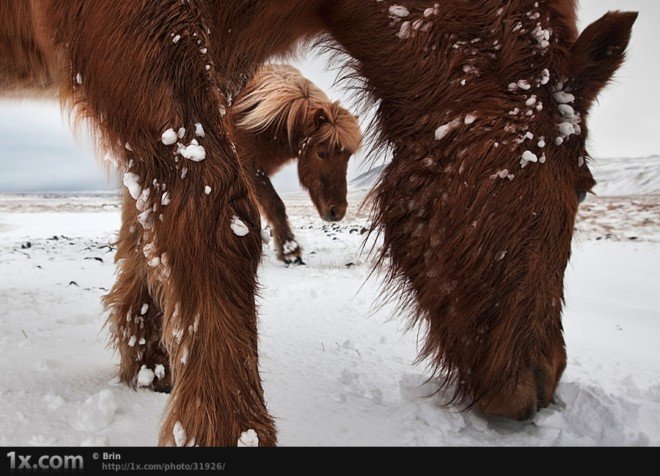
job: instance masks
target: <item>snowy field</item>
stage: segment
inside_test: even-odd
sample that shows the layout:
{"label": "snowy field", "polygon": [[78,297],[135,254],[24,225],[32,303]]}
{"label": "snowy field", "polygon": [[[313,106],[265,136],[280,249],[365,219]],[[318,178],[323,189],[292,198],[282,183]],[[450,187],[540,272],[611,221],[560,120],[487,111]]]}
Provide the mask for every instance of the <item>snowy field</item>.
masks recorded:
{"label": "snowy field", "polygon": [[[527,424],[487,420],[473,412],[461,413],[441,407],[442,395],[432,396],[437,388],[423,364],[415,365],[417,332],[405,332],[405,316],[392,317],[392,307],[377,307],[378,279],[369,278],[370,258],[359,252],[368,218],[357,207],[365,192],[353,190],[349,215],[340,225],[324,225],[302,193],[285,196],[292,222],[305,251],[306,266],[288,268],[277,262],[269,249],[261,270],[262,296],[260,300],[261,362],[269,408],[277,419],[281,445],[660,445],[660,158],[602,161],[595,171],[602,181],[599,198],[591,197],[582,209],[567,279],[567,306],[564,317],[570,362],[558,391],[558,401]],[[144,390],[132,391],[115,381],[117,358],[105,345],[104,315],[99,300],[113,283],[113,240],[120,221],[116,197],[110,193],[75,196],[0,196],[0,329],[0,445],[154,445],[167,396]]]}

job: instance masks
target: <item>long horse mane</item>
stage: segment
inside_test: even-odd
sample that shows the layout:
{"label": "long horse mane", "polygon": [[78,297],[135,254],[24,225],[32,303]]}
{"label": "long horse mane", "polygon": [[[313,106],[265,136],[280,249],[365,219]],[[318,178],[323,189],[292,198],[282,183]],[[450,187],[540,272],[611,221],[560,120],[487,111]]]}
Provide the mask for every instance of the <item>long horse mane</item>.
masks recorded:
{"label": "long horse mane", "polygon": [[[299,70],[289,65],[279,64],[265,64],[255,75],[248,84],[233,108],[238,127],[249,131],[262,132],[271,127],[281,128],[285,126],[290,146],[296,146],[296,134],[300,131],[307,131],[311,139],[318,143],[328,142],[330,148],[345,149],[354,154],[361,146],[363,137],[356,117],[340,105],[339,101],[331,102],[327,95],[313,83],[304,77]],[[324,121],[317,127],[313,127],[319,110],[323,111]]]}

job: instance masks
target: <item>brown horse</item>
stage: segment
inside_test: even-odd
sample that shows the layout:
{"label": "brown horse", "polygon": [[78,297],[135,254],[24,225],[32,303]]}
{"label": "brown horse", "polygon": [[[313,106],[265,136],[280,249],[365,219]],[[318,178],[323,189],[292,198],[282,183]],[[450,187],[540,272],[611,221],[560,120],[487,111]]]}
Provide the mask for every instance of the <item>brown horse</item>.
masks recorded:
{"label": "brown horse", "polygon": [[274,188],[269,178],[285,165],[297,159],[300,184],[308,191],[321,217],[327,221],[340,221],[344,217],[347,207],[347,169],[350,158],[359,148],[362,142],[362,136],[356,117],[336,102],[331,102],[324,92],[307,79],[296,69],[288,65],[268,64],[260,69],[239,96],[230,111],[231,119],[235,129],[235,141],[240,159],[249,174],[254,177],[259,205],[272,228],[277,256],[281,261],[302,264],[301,249],[289,225],[284,204]]}
{"label": "brown horse", "polygon": [[[550,402],[566,363],[561,317],[564,271],[570,255],[573,224],[580,199],[595,185],[586,161],[587,111],[622,62],[637,13],[610,12],[578,36],[575,0],[456,0],[434,1],[292,0],[286,2],[175,0],[150,1],[13,0],[0,2],[0,91],[11,94],[58,83],[64,103],[97,126],[101,146],[118,156],[128,190],[119,245],[119,279],[107,302],[122,358],[120,375],[129,382],[139,371],[175,381],[160,438],[161,444],[194,445],[276,444],[276,430],[264,401],[258,365],[255,295],[257,266],[262,252],[259,219],[253,183],[235,153],[232,125],[224,114],[246,81],[269,56],[288,53],[301,42],[325,34],[345,51],[368,96],[377,101],[377,124],[381,139],[395,154],[374,193],[375,226],[382,230],[391,283],[427,329],[423,355],[456,386],[457,397],[465,397],[486,414],[523,419]],[[205,137],[196,134],[196,123],[203,123]]]}

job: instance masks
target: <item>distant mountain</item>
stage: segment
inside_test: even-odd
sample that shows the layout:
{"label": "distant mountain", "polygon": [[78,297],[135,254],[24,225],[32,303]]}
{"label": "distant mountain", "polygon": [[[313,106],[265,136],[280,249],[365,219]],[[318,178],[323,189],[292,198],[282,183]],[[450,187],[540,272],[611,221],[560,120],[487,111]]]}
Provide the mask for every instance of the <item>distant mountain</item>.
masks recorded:
{"label": "distant mountain", "polygon": [[374,167],[368,171],[356,177],[350,181],[350,185],[356,188],[371,188],[377,181],[381,173],[387,165],[374,166]]}
{"label": "distant mountain", "polygon": [[[660,195],[660,156],[655,155],[650,157],[634,158],[609,158],[593,159],[590,163],[590,168],[598,184],[594,190],[597,195],[602,196],[654,195]],[[371,188],[377,181],[386,165],[379,165],[353,179],[350,183],[354,188]]]}
{"label": "distant mountain", "polygon": [[590,165],[591,170],[598,183],[594,191],[597,195],[604,196],[649,195],[660,195],[660,156],[655,155],[650,157],[636,158],[611,158],[593,159]]}

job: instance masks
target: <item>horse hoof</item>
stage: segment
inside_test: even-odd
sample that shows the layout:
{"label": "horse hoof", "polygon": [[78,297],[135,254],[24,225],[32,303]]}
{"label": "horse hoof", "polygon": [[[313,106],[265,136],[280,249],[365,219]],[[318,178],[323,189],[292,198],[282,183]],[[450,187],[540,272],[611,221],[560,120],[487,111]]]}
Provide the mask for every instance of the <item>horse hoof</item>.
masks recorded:
{"label": "horse hoof", "polygon": [[154,392],[159,393],[170,394],[173,388],[171,384],[168,384],[164,385],[160,385],[154,386]]}
{"label": "horse hoof", "polygon": [[153,388],[154,392],[159,393],[170,394],[172,390],[173,386],[169,377],[153,382]]}

